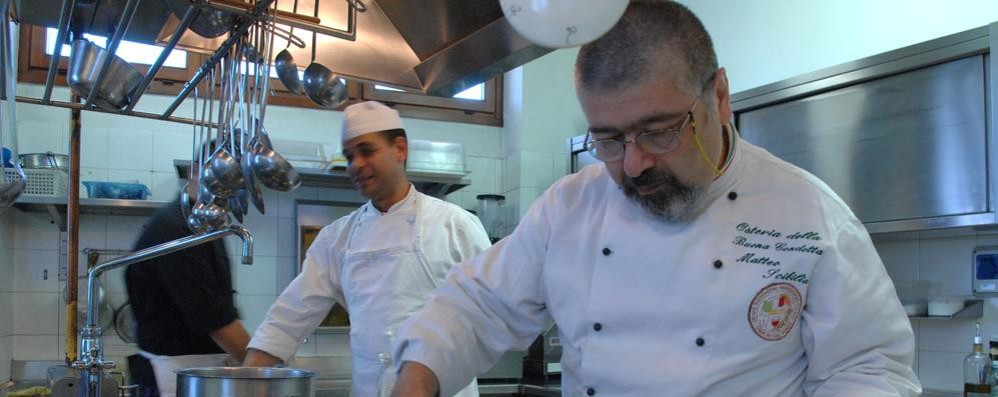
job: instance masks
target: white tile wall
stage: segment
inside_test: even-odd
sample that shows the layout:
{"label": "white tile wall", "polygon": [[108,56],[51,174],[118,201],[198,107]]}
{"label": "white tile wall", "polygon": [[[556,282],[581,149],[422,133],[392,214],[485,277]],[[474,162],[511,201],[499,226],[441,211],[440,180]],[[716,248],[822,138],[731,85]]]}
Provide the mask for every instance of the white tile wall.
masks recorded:
{"label": "white tile wall", "polygon": [[121,170],[152,171],[153,157],[153,134],[151,130],[135,128],[108,128],[108,169]]}
{"label": "white tile wall", "polygon": [[107,181],[129,183],[141,183],[148,187],[152,185],[153,180],[152,176],[153,176],[152,172],[147,170],[132,170],[110,169],[107,172]]}
{"label": "white tile wall", "polygon": [[[971,256],[975,246],[998,243],[998,238],[993,231],[978,231],[963,229],[930,231],[874,236],[875,245],[892,279],[897,283],[918,281],[925,295],[960,295],[967,296],[971,295]],[[980,321],[985,340],[992,334],[998,339],[998,300],[986,300],[983,317],[978,320],[912,320],[912,326],[916,336],[916,361],[914,366],[924,388],[928,389],[958,392],[962,390],[962,361],[971,350],[975,330],[974,321]]]}
{"label": "white tile wall", "polygon": [[31,293],[24,292],[13,295],[13,331],[15,335],[31,335],[51,333],[55,333],[59,323],[58,319],[62,306],[59,293]]}
{"label": "white tile wall", "polygon": [[545,188],[553,182],[554,176],[552,166],[552,154],[544,152],[521,151],[521,167],[520,187],[541,188]]}
{"label": "white tile wall", "polygon": [[924,389],[931,389],[955,392],[959,392],[963,390],[963,378],[962,363],[967,353],[928,351],[919,351],[918,375]]}
{"label": "white tile wall", "polygon": [[51,218],[45,213],[22,213],[18,211],[16,216],[15,227],[16,228],[13,248],[24,249],[46,249],[57,250],[59,246],[59,233],[58,229],[52,222]]}
{"label": "white tile wall", "polygon": [[11,378],[11,342],[13,338],[9,336],[0,336],[0,380],[6,381],[6,380]]}
{"label": "white tile wall", "polygon": [[51,122],[17,121],[18,128],[17,135],[19,148],[18,153],[39,153],[49,151],[57,153],[68,153],[68,134],[66,125]]}
{"label": "white tile wall", "polygon": [[[14,293],[4,291],[0,293],[0,337],[6,337],[13,334],[13,324],[12,326],[13,318],[12,308]],[[0,379],[3,379],[2,374],[0,374]]]}
{"label": "white tile wall", "polygon": [[[296,257],[297,244],[295,239],[285,238],[279,238],[277,242],[277,257]],[[296,226],[296,222],[294,218],[286,217],[288,218],[282,217],[277,219],[277,230],[278,236],[282,236],[294,235],[297,233]]]}
{"label": "white tile wall", "polygon": [[239,294],[268,295],[272,296],[277,294],[274,278],[276,274],[276,257],[270,256],[254,255],[253,264],[248,266],[240,264],[239,257],[234,257],[231,261],[235,275],[234,281],[235,289]]}
{"label": "white tile wall", "polygon": [[61,337],[57,334],[53,330],[51,334],[21,335],[14,335],[12,338],[12,359],[24,361],[33,360],[54,360],[61,359],[60,349],[64,342]]}
{"label": "white tile wall", "polygon": [[151,182],[148,186],[151,193],[150,200],[163,201],[172,201],[179,193],[186,181],[178,177],[175,170],[170,172],[155,171],[151,173]]}
{"label": "white tile wall", "polygon": [[[107,216],[103,215],[82,214],[80,217],[79,226],[78,246],[82,249],[89,248],[99,249],[105,247],[107,243]],[[83,258],[86,256],[82,255],[79,257]]]}
{"label": "white tile wall", "polygon": [[4,211],[0,216],[0,382],[11,378],[11,346],[13,330],[13,300],[12,285],[13,267],[14,221],[10,211]]}
{"label": "white tile wall", "polygon": [[59,268],[59,256],[57,250],[39,250],[15,249],[13,253],[13,292],[59,292],[58,272]]}
{"label": "white tile wall", "polygon": [[236,303],[239,310],[242,321],[246,329],[252,334],[265,317],[267,311],[277,295],[262,295],[238,294],[236,297]]}
{"label": "white tile wall", "polygon": [[131,249],[144,226],[147,219],[142,217],[122,216],[113,215],[115,216],[107,216],[106,238],[107,244],[106,249],[113,249],[126,250]]}
{"label": "white tile wall", "polygon": [[971,279],[970,264],[973,250],[976,244],[976,237],[972,235],[967,237],[935,239],[919,239],[919,275],[921,279],[935,281],[934,287],[938,288],[937,293],[944,295],[969,295],[971,291]]}
{"label": "white tile wall", "polygon": [[81,132],[81,153],[85,153],[88,155],[80,157],[80,167],[106,169],[110,166],[108,160],[109,158],[109,131],[107,128],[92,126],[85,126]]}
{"label": "white tile wall", "polygon": [[152,135],[152,148],[153,146],[151,170],[170,173],[176,176],[176,171],[173,163],[175,159],[187,160],[191,159],[193,151],[193,141],[191,131],[177,131],[168,130],[164,131],[156,131]]}

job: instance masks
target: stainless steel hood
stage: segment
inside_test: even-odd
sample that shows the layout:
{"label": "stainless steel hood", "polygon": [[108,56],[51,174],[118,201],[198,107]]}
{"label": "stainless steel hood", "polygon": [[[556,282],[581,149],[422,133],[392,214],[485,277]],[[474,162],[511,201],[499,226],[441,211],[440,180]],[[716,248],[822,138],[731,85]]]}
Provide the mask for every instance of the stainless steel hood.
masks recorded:
{"label": "stainless steel hood", "polygon": [[[316,35],[316,61],[345,77],[443,96],[449,96],[524,64],[551,51],[533,44],[515,32],[504,17],[497,0],[365,0],[366,12],[356,13],[356,22],[352,40],[321,33]],[[169,39],[179,21],[161,4],[163,0],[142,0],[136,12],[136,16],[125,35],[125,39],[140,42],[162,44]],[[297,10],[293,0],[278,0],[278,9],[304,17],[317,16],[324,30],[348,31],[350,10],[346,0],[297,0]],[[113,29],[114,18],[94,17],[89,15],[111,15],[124,7],[125,0],[77,0],[73,20],[86,22],[77,24],[90,33],[106,35]],[[61,0],[20,0],[19,19],[31,24],[54,27],[58,24]],[[202,52],[213,52],[225,38],[207,39],[187,31],[180,40],[179,47]],[[298,65],[303,68],[310,63],[312,55],[312,33],[298,26],[293,33],[306,43],[305,49],[291,46],[290,50]],[[275,39],[275,44],[282,48],[287,44],[283,39]],[[207,0],[209,6],[217,1]],[[315,16],[316,2],[319,10]]]}

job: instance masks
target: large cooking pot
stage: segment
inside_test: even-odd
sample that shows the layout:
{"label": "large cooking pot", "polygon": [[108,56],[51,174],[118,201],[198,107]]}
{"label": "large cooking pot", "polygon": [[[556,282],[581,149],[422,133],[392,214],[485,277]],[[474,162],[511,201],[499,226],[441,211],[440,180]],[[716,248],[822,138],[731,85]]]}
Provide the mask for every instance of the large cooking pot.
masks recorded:
{"label": "large cooking pot", "polygon": [[282,368],[235,367],[204,367],[181,369],[177,370],[176,397],[313,397],[312,382],[315,372],[296,369]]}

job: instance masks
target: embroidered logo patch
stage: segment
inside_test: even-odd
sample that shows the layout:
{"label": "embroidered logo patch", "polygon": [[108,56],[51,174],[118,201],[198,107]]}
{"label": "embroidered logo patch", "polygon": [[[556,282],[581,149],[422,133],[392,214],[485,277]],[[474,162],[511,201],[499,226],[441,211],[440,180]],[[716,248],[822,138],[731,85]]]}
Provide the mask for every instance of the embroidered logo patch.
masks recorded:
{"label": "embroidered logo patch", "polygon": [[790,332],[798,318],[803,305],[801,296],[798,290],[790,283],[774,283],[763,288],[754,297],[749,307],[748,314],[748,322],[755,333],[760,337],[769,341],[774,341],[782,339]]}

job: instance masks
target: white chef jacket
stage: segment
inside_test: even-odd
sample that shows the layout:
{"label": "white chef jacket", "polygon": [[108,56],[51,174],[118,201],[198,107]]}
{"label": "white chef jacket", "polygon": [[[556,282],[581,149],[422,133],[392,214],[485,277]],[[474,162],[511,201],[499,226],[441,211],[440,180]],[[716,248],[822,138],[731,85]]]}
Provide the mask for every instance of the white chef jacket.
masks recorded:
{"label": "white chef jacket", "polygon": [[602,163],[557,180],[533,205],[512,234],[476,258],[456,267],[422,310],[405,322],[395,343],[395,365],[411,360],[427,365],[439,378],[442,396],[458,389],[477,373],[490,367],[504,351],[525,349],[552,319],[558,324],[562,351],[562,395],[651,396],[751,395],[766,396],[853,396],[918,395],[922,389],[911,367],[914,349],[913,331],[866,230],[840,198],[816,177],[738,138],[733,131],[729,170],[709,186],[705,211],[689,224],[674,224],[652,217],[616,185]]}
{"label": "white chef jacket", "polygon": [[[266,318],[255,332],[248,347],[264,351],[286,361],[294,354],[301,340],[314,331],[335,302],[347,308],[351,318],[351,347],[353,366],[351,396],[373,396],[389,392],[394,380],[391,364],[391,343],[402,320],[420,307],[454,264],[470,257],[488,247],[490,242],[479,219],[460,207],[420,193],[410,186],[408,195],[383,214],[369,202],[350,214],[323,228],[308,250],[302,271],[282,293],[268,311]],[[463,395],[477,396],[477,386],[469,377],[461,387],[469,386]]]}

